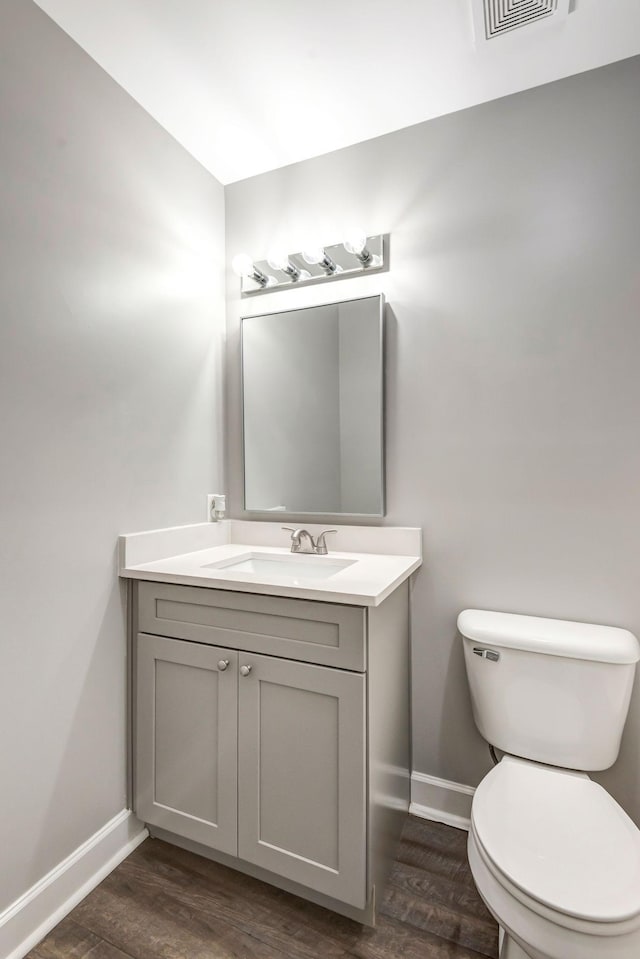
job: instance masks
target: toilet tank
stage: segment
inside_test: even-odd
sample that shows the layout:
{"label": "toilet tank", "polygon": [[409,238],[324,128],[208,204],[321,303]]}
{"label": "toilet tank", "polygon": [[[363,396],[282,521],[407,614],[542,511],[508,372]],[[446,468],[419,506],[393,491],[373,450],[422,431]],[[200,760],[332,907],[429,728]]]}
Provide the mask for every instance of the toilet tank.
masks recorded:
{"label": "toilet tank", "polygon": [[458,628],[463,637],[465,661],[476,725],[487,742],[509,754],[560,767],[588,771],[608,768],[616,760],[629,705],[636,663],[640,657],[640,645],[633,634],[623,629],[496,612],[465,609],[458,618]]}

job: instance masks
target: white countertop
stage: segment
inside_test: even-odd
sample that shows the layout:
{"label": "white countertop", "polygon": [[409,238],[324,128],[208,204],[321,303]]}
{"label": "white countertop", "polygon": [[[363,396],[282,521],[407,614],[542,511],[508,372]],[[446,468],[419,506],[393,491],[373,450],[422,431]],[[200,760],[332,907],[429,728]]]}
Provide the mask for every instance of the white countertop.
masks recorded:
{"label": "white countertop", "polygon": [[[120,576],[127,578],[366,606],[377,606],[422,564],[421,530],[412,528],[337,526],[337,533],[327,538],[330,553],[326,556],[290,554],[289,535],[281,531],[281,523],[227,521],[124,535],[120,537]],[[207,568],[209,564],[237,560],[250,554],[276,560],[294,558],[305,564],[314,564],[314,573],[320,565],[351,561],[350,565],[325,579],[306,578],[304,574],[280,573],[277,562],[271,563],[275,572],[261,573],[238,572],[228,568]],[[315,536],[323,527],[307,523],[305,527]]]}

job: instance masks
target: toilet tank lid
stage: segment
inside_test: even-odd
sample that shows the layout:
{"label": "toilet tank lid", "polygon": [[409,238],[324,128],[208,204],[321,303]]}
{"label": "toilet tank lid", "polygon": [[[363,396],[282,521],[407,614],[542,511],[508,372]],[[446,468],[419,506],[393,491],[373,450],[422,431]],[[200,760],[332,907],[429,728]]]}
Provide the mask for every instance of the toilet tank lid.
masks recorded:
{"label": "toilet tank lid", "polygon": [[470,609],[460,612],[458,619],[458,629],[463,636],[476,642],[537,653],[616,664],[632,664],[640,660],[640,645],[633,633],[621,628],[542,618],[525,615]]}

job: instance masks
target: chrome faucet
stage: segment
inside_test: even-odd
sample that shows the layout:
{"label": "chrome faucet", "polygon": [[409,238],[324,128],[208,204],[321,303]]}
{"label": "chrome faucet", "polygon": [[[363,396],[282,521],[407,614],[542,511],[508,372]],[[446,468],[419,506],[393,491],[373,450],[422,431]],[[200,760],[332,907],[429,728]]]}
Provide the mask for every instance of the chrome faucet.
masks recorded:
{"label": "chrome faucet", "polygon": [[[315,538],[305,529],[295,529],[287,527],[281,529],[291,532],[291,553],[300,553],[322,555],[327,555],[328,551],[326,544],[325,537],[328,533],[336,533],[338,530],[324,530]],[[303,540],[306,540],[306,545],[303,544]]]}

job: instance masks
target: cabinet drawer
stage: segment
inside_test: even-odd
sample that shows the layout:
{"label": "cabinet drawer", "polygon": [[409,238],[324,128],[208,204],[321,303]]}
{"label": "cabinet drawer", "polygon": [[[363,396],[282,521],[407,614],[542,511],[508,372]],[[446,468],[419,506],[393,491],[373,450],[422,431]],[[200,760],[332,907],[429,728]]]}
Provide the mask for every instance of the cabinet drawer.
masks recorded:
{"label": "cabinet drawer", "polygon": [[142,632],[178,638],[351,670],[364,671],[366,667],[365,612],[363,608],[336,604],[160,583],[140,582],[138,597],[138,629]]}

